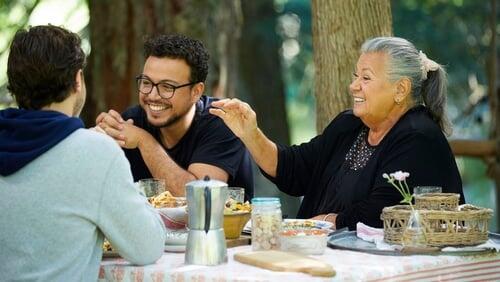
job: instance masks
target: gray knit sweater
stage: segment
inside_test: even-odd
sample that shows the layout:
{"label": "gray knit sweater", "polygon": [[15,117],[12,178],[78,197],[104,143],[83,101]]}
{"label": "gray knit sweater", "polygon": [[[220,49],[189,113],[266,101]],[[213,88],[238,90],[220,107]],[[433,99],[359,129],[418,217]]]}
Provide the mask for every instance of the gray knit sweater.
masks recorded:
{"label": "gray knit sweater", "polygon": [[6,177],[0,176],[0,281],[96,281],[102,254],[102,243],[105,235],[124,258],[135,264],[147,264],[155,262],[163,253],[165,234],[164,226],[159,216],[134,186],[129,164],[119,146],[109,136],[84,129],[79,129],[45,153],[15,173]]}

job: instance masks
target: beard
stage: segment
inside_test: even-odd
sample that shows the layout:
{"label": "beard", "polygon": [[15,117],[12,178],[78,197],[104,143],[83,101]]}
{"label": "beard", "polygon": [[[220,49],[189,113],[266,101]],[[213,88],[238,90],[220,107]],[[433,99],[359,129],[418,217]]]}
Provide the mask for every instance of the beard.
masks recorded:
{"label": "beard", "polygon": [[192,107],[188,107],[181,112],[182,113],[176,114],[175,114],[169,118],[165,121],[161,123],[152,123],[149,119],[148,121],[153,127],[158,128],[167,128],[175,124],[180,120],[187,115],[191,108]]}

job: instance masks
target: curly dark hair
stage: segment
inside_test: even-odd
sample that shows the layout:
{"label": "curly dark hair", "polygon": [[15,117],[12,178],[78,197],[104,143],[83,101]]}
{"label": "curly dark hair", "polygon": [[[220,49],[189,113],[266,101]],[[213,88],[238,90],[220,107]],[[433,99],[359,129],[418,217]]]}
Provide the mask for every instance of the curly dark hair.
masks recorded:
{"label": "curly dark hair", "polygon": [[153,37],[146,38],[144,45],[144,54],[146,59],[150,56],[162,58],[165,57],[175,59],[184,59],[190,67],[190,82],[205,82],[208,72],[209,64],[208,66],[209,55],[201,41],[187,37],[183,35],[173,34],[168,35],[160,35]]}
{"label": "curly dark hair", "polygon": [[10,51],[7,68],[8,82],[7,88],[14,97],[20,108],[36,110],[55,102],[62,102],[68,97],[70,90],[75,89],[76,83],[75,78],[77,71],[85,67],[85,55],[80,46],[81,40],[78,35],[60,27],[49,25],[31,27],[27,30],[23,29],[17,31],[10,46]]}

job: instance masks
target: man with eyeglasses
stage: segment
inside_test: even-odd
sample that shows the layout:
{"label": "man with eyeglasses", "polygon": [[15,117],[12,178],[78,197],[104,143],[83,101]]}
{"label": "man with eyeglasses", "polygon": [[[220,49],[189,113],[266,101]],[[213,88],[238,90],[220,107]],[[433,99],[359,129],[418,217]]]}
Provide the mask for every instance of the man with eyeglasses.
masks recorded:
{"label": "man with eyeglasses", "polygon": [[135,180],[151,177],[165,179],[168,190],[174,195],[185,195],[184,187],[187,182],[202,178],[207,175],[211,178],[227,182],[229,186],[241,187],[245,188],[245,198],[250,199],[253,195],[253,176],[249,154],[241,142],[226,126],[221,119],[210,114],[208,110],[215,99],[203,95],[208,68],[209,55],[201,42],[182,35],[162,35],[147,39],[144,45],[146,60],[141,74],[136,77],[140,105],[128,109],[121,115],[113,110],[100,114],[96,120],[96,128],[101,129],[116,140],[124,148],[126,155],[130,162]]}

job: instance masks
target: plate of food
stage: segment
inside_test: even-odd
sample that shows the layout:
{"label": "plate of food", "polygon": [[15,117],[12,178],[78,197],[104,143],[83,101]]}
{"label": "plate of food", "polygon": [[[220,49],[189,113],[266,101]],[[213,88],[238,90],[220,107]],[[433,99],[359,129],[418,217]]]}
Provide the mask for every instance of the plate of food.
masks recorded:
{"label": "plate of food", "polygon": [[[164,251],[169,252],[184,252],[186,247],[188,232],[186,228],[181,230],[169,231],[166,232],[166,237],[165,242]],[[102,247],[103,251],[102,258],[116,258],[121,257],[119,253],[113,247],[107,239],[105,239]]]}
{"label": "plate of food", "polygon": [[113,258],[120,257],[120,256],[117,251],[113,249],[112,245],[110,243],[107,239],[105,239],[102,247],[103,251],[102,257],[105,258]]}
{"label": "plate of food", "polygon": [[[330,229],[333,227],[333,223],[326,221],[306,219],[284,219],[282,225],[282,230],[296,230],[319,229],[324,229],[330,231],[334,231]],[[251,219],[244,227],[242,232],[247,234],[251,234]]]}
{"label": "plate of food", "polygon": [[330,229],[333,227],[333,223],[326,221],[317,220],[305,219],[284,219],[282,227],[284,229],[282,230],[312,229]]}
{"label": "plate of food", "polygon": [[148,198],[148,200],[154,208],[173,208],[182,207],[187,205],[187,201],[185,197],[176,197],[171,194],[170,191],[165,191],[155,196]]}

